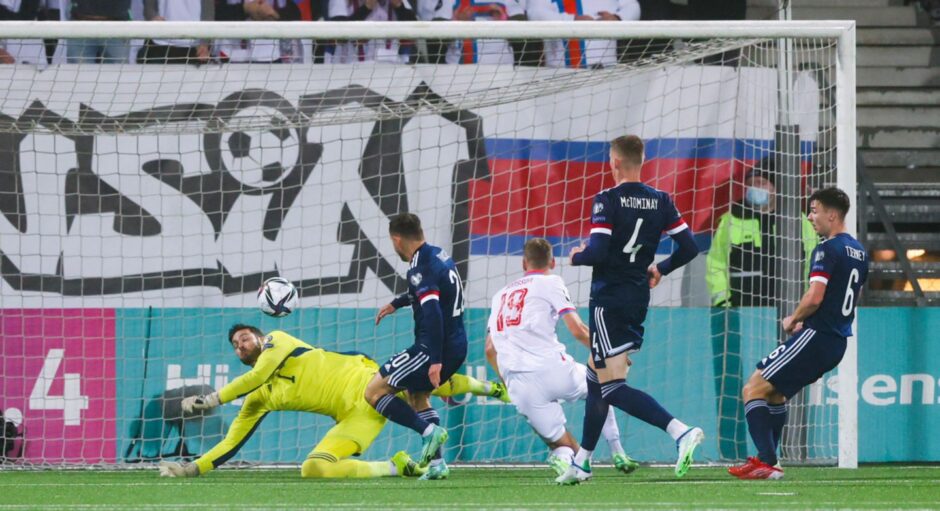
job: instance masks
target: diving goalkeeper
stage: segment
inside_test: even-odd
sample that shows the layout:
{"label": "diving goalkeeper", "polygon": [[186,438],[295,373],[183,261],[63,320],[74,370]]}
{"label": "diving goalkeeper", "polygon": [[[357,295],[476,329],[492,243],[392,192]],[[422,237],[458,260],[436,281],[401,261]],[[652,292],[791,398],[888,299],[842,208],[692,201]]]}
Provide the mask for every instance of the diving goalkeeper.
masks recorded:
{"label": "diving goalkeeper", "polygon": [[[403,450],[389,460],[372,462],[347,459],[366,451],[385,425],[386,419],[375,411],[364,399],[365,386],[378,370],[377,364],[365,355],[336,353],[314,347],[281,331],[275,331],[266,335],[254,326],[237,324],[229,330],[229,339],[238,358],[252,369],[211,395],[188,397],[182,401],[183,415],[213,408],[243,397],[244,402],[239,413],[221,442],[192,463],[160,462],[160,475],[172,477],[195,477],[218,467],[233,457],[269,412],[280,410],[302,411],[326,415],[337,422],[316,445],[302,465],[301,474],[303,478],[368,478],[390,476],[416,477],[424,473]],[[470,392],[505,399],[505,389],[500,385],[459,376],[457,382],[440,386],[441,397]]]}

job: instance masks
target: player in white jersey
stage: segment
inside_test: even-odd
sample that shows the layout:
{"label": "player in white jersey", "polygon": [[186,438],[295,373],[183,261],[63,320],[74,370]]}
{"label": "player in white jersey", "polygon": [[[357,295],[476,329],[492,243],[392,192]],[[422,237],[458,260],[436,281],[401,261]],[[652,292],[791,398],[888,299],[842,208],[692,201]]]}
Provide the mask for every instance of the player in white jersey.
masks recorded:
{"label": "player in white jersey", "polygon": [[[560,475],[566,471],[579,445],[566,428],[566,419],[560,403],[586,399],[588,392],[586,381],[586,366],[575,361],[557,337],[555,329],[559,319],[563,319],[570,332],[585,346],[589,346],[589,331],[572,304],[566,287],[561,277],[549,273],[555,264],[550,243],[546,239],[534,238],[525,243],[523,266],[525,275],[504,287],[493,298],[486,342],[486,358],[506,384],[513,404],[550,448],[549,465]],[[611,409],[603,426],[603,433],[610,447],[615,467],[626,474],[635,470],[639,465],[625,454],[619,440],[619,431],[614,414]]]}

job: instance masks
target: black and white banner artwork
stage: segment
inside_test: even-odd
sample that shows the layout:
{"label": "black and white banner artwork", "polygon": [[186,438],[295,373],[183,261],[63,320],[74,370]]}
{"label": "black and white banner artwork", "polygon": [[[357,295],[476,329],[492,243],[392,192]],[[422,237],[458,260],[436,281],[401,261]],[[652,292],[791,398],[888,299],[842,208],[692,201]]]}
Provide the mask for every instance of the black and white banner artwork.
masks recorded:
{"label": "black and white banner artwork", "polygon": [[[527,144],[602,144],[619,133],[634,132],[652,140],[773,139],[774,75],[766,70],[740,71],[701,67],[659,70],[567,92],[462,106],[468,91],[533,83],[544,70],[470,66],[429,67],[383,66],[366,67],[269,65],[219,68],[62,65],[41,71],[24,65],[0,69],[0,80],[11,85],[0,105],[0,293],[4,307],[185,306],[243,306],[252,303],[254,292],[265,278],[283,275],[299,286],[304,306],[373,307],[404,290],[406,264],[397,259],[387,235],[388,218],[405,210],[420,214],[430,242],[448,248],[466,281],[471,305],[485,307],[488,296],[519,271],[519,259],[511,250],[473,250],[473,239],[548,234],[530,229],[505,233],[471,206],[481,184],[490,185],[495,161],[514,160],[513,172],[541,158],[512,148],[512,155],[490,154],[496,149]],[[576,211],[565,216],[577,218],[595,190],[578,191]],[[816,114],[801,120],[803,138],[815,138]],[[565,268],[560,271],[572,282],[588,280],[582,269]],[[818,105],[818,89],[809,83],[801,102]],[[547,164],[568,161],[566,156],[548,151]],[[698,106],[693,113],[682,108],[692,98]],[[588,291],[576,283],[571,290],[578,296]],[[729,94],[726,88],[748,90],[742,95]],[[501,189],[486,192],[496,201]],[[341,117],[351,110],[364,115]]]}

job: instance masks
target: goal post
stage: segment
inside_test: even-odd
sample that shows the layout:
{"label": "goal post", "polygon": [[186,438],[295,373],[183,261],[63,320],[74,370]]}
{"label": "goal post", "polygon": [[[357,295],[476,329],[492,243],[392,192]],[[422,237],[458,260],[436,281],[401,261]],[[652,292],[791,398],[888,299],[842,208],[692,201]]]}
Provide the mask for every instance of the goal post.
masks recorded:
{"label": "goal post", "polygon": [[[402,311],[373,327],[374,311],[408,286],[386,232],[389,217],[405,210],[420,215],[430,241],[452,254],[464,279],[470,351],[464,373],[494,381],[481,349],[491,295],[521,272],[521,244],[537,235],[553,242],[558,268],[579,308],[587,308],[591,272],[568,265],[567,251],[588,237],[592,197],[611,182],[606,167],[609,140],[629,132],[647,140],[643,179],[672,195],[704,252],[654,290],[644,346],[629,377],[682,419],[705,428],[704,462],[728,463],[753,449],[746,435],[739,389],[756,361],[782,340],[777,320],[803,293],[805,252],[810,241],[802,214],[811,190],[834,183],[855,197],[855,25],[848,21],[632,22],[131,22],[1,22],[0,49],[17,40],[58,40],[66,46],[104,39],[127,41],[196,39],[213,47],[203,65],[119,63],[77,63],[55,58],[0,67],[0,161],[0,413],[17,423],[19,455],[0,455],[24,466],[116,465],[197,454],[212,446],[237,414],[238,403],[200,417],[183,417],[178,404],[183,396],[219,387],[244,372],[223,339],[232,322],[257,323],[263,330],[282,329],[326,350],[364,352],[381,362],[411,342],[411,316]],[[802,393],[783,444],[783,462],[858,466],[857,347],[853,337],[840,368]],[[514,409],[487,398],[467,395],[435,401],[452,436],[447,458],[465,463],[542,463],[545,447]],[[299,463],[332,424],[325,418],[273,413],[233,461],[251,464]],[[675,454],[661,432],[619,414],[624,448],[641,461],[666,462]],[[300,290],[300,308],[285,319],[265,318],[254,304],[257,287],[272,275],[290,279]],[[389,425],[364,457],[377,459],[418,445],[409,431]],[[540,65],[513,66],[514,48],[505,41],[539,41]],[[299,48],[281,61],[252,52],[252,43]],[[451,63],[428,63],[424,41],[444,41]],[[580,437],[581,403],[564,404],[570,430]],[[748,203],[746,186],[772,189],[768,204]],[[570,354],[583,361],[586,351],[562,333]],[[666,237],[656,250],[657,261],[668,256],[672,243]]]}
{"label": "goal post", "polygon": [[[837,184],[855,203],[856,213],[848,215],[846,219],[846,230],[854,236],[858,236],[857,225],[858,219],[866,213],[858,209],[860,204],[857,193],[856,130],[856,32],[853,24],[839,35],[838,56],[836,61],[837,101],[840,106],[837,110],[837,144],[839,148],[837,159]],[[858,321],[856,317],[852,327],[855,335],[848,340],[846,352],[840,365],[838,416],[839,432],[839,447],[838,466],[842,468],[858,468]]]}

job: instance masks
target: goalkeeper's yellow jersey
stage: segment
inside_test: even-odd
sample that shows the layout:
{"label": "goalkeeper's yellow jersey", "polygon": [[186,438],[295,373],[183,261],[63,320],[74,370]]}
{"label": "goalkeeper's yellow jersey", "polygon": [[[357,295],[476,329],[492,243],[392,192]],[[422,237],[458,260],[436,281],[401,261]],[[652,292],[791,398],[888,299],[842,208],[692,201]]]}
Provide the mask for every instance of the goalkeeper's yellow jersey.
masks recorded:
{"label": "goalkeeper's yellow jersey", "polygon": [[232,457],[253,432],[259,423],[268,412],[282,410],[301,411],[327,415],[338,421],[358,409],[369,406],[364,397],[365,387],[378,368],[375,362],[362,355],[347,355],[316,348],[281,331],[274,331],[264,338],[263,350],[252,369],[219,390],[220,402],[225,404],[241,397],[246,398],[238,415],[229,429],[224,440],[197,460],[201,474],[217,467]]}

